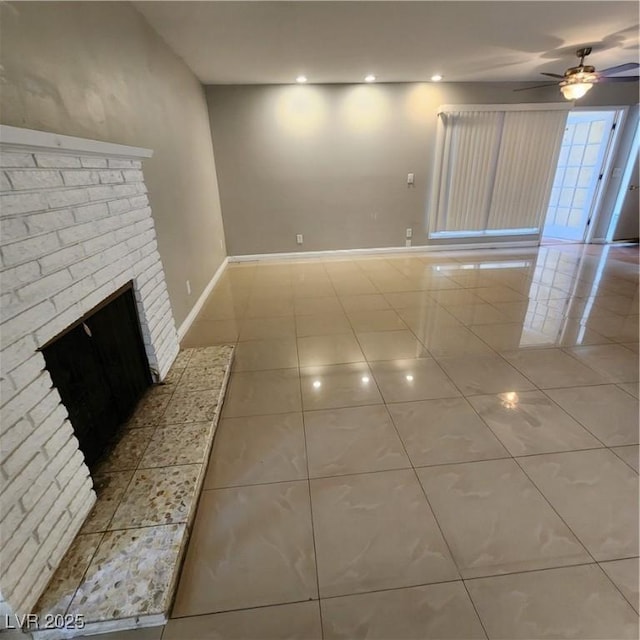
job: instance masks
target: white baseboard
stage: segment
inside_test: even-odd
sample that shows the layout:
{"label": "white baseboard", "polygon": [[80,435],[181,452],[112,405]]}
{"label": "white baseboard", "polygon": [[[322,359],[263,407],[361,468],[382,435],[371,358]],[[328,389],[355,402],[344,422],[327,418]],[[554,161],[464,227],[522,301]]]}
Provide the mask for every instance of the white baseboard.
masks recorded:
{"label": "white baseboard", "polygon": [[596,238],[591,240],[590,244],[607,245],[619,247],[622,246],[633,246],[638,245],[638,240],[626,239],[628,240],[614,240],[608,241],[604,238]]}
{"label": "white baseboard", "polygon": [[436,244],[406,247],[407,246],[355,249],[273,253],[229,256],[228,261],[234,263],[261,261],[307,259],[329,257],[342,257],[383,254],[408,253],[429,253],[437,251],[456,251],[477,249],[479,250],[525,248],[536,247],[540,244],[536,240],[525,241],[488,242],[459,244]]}
{"label": "white baseboard", "polygon": [[193,323],[222,274],[230,259],[228,256],[222,262],[196,302],[188,315],[177,330],[178,340],[182,340]]}

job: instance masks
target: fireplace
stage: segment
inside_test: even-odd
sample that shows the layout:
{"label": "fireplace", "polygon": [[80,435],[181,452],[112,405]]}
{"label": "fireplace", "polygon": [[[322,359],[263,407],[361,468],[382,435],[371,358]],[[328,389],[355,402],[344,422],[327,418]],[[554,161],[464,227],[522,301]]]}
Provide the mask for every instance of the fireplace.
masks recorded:
{"label": "fireplace", "polygon": [[42,350],[48,370],[66,408],[81,450],[90,469],[100,458],[120,427],[132,414],[137,403],[151,383],[151,376],[140,329],[133,291],[133,283],[130,282],[45,345]]}
{"label": "fireplace", "polygon": [[[0,630],[6,615],[30,613],[97,500],[88,466],[98,460],[102,446],[132,410],[151,378],[162,382],[177,355],[179,347],[141,161],[152,156],[151,150],[0,125],[0,204],[3,222],[0,257],[1,392],[0,425],[3,490],[0,494]],[[126,318],[127,329],[115,329],[112,314]],[[96,436],[97,418],[104,423],[105,433]]]}

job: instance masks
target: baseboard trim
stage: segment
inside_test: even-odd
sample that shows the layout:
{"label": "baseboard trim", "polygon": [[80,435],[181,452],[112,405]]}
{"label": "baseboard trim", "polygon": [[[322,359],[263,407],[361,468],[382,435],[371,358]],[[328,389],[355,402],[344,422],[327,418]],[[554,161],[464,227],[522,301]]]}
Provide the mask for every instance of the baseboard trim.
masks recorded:
{"label": "baseboard trim", "polygon": [[220,278],[225,268],[230,260],[229,256],[225,258],[220,265],[198,299],[188,315],[177,330],[178,340],[181,341],[184,337],[200,312],[210,294]]}
{"label": "baseboard trim", "polygon": [[235,263],[280,260],[290,260],[329,257],[346,257],[360,255],[375,255],[405,253],[428,253],[440,251],[456,251],[478,249],[505,249],[538,247],[538,241],[517,241],[450,244],[436,244],[406,247],[405,246],[395,247],[368,248],[356,249],[272,253],[229,256],[228,263]]}

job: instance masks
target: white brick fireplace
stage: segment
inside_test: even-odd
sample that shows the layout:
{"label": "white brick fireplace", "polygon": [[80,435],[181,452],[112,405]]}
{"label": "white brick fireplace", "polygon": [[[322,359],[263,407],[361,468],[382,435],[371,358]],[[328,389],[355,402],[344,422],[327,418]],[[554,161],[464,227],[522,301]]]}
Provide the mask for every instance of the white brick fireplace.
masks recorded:
{"label": "white brick fireplace", "polygon": [[59,395],[52,382],[39,348],[130,280],[133,284],[148,363],[158,379],[164,378],[179,349],[142,170],[142,159],[152,156],[149,150],[9,127],[0,126],[0,270],[1,407],[0,441],[0,614],[25,614],[31,610],[96,500],[91,479]]}

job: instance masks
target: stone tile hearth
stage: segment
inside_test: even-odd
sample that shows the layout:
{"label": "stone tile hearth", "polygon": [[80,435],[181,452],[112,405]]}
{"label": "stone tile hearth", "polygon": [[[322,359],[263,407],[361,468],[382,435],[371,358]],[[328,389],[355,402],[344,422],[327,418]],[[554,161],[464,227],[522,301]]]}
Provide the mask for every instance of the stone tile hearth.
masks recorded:
{"label": "stone tile hearth", "polygon": [[168,616],[180,563],[186,544],[227,384],[234,348],[231,344],[209,348],[187,349],[179,354],[164,383],[150,389],[123,430],[119,441],[95,470],[93,479],[97,502],[34,610],[42,620],[47,615],[81,615],[87,627],[81,630],[50,630],[35,632],[35,637],[52,639],[90,633],[163,624]]}

